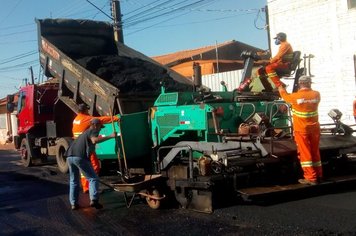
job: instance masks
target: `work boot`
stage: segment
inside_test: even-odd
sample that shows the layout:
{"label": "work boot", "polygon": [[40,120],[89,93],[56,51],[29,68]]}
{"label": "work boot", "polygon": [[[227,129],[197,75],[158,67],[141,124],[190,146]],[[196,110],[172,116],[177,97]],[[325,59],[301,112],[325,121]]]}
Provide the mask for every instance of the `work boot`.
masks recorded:
{"label": "work boot", "polygon": [[316,185],[319,183],[317,181],[313,181],[306,179],[299,179],[298,182],[302,184],[309,185]]}
{"label": "work boot", "polygon": [[99,200],[93,200],[90,202],[90,206],[95,208],[98,209],[102,209],[103,207],[104,206],[97,201]]}

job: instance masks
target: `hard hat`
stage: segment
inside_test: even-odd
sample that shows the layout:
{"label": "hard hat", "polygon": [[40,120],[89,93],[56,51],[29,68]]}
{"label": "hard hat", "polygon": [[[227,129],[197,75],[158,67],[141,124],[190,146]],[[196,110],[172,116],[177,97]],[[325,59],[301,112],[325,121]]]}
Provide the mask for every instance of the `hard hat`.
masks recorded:
{"label": "hard hat", "polygon": [[273,38],[276,39],[278,38],[280,40],[285,41],[287,37],[286,33],[280,32]]}
{"label": "hard hat", "polygon": [[300,77],[298,81],[300,83],[311,83],[312,81],[311,82],[311,77],[309,76],[304,75]]}

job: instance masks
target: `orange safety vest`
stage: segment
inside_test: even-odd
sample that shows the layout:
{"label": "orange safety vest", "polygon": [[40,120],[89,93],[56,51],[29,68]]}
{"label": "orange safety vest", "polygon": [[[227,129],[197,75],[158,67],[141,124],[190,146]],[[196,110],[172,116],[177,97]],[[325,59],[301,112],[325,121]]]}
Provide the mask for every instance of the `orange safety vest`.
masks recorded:
{"label": "orange safety vest", "polygon": [[270,64],[275,63],[289,62],[292,60],[293,54],[293,50],[291,44],[286,41],[282,42],[281,41],[278,52],[274,57],[270,59]]}
{"label": "orange safety vest", "polygon": [[[78,114],[73,121],[73,128],[72,126],[73,137],[76,138],[83,132],[90,127],[90,122],[94,117],[89,115],[88,114],[78,113]],[[100,120],[103,124],[108,123],[109,123],[112,121],[117,121],[120,119],[116,116],[112,116],[114,117],[108,116],[102,116],[98,117],[95,117],[96,118]]]}
{"label": "orange safety vest", "polygon": [[288,94],[285,89],[280,89],[280,94],[283,99],[292,106],[293,118],[293,127],[295,131],[310,133],[310,132],[314,132],[313,127],[320,127],[318,119],[318,106],[320,102],[320,93],[311,89],[304,88],[294,93]]}

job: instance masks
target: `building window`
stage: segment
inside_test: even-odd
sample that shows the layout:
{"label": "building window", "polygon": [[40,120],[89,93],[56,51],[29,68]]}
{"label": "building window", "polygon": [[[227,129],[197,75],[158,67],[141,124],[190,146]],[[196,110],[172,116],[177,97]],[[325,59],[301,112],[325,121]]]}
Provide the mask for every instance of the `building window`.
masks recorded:
{"label": "building window", "polygon": [[348,0],[348,9],[356,8],[356,0]]}

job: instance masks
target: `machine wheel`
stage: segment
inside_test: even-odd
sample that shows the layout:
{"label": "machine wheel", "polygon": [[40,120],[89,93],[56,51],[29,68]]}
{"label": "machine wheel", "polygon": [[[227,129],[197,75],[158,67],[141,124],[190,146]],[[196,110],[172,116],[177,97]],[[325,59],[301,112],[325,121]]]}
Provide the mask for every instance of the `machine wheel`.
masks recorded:
{"label": "machine wheel", "polygon": [[20,153],[22,162],[25,167],[29,167],[33,165],[32,162],[31,154],[29,153],[27,147],[28,149],[28,144],[26,138],[23,138],[20,145]]}
{"label": "machine wheel", "polygon": [[[154,209],[158,209],[159,208],[161,204],[161,200],[159,200],[152,198],[148,196],[146,197],[146,201],[150,208]],[[158,198],[161,197],[159,191],[156,189],[150,189],[152,190],[147,190],[147,194],[151,195]]]}
{"label": "machine wheel", "polygon": [[69,147],[71,142],[72,142],[72,139],[68,137],[64,137],[66,138],[60,138],[57,142],[56,155],[56,159],[59,171],[63,173],[68,173],[69,169],[68,164],[67,166],[66,158],[64,155],[64,154]]}

